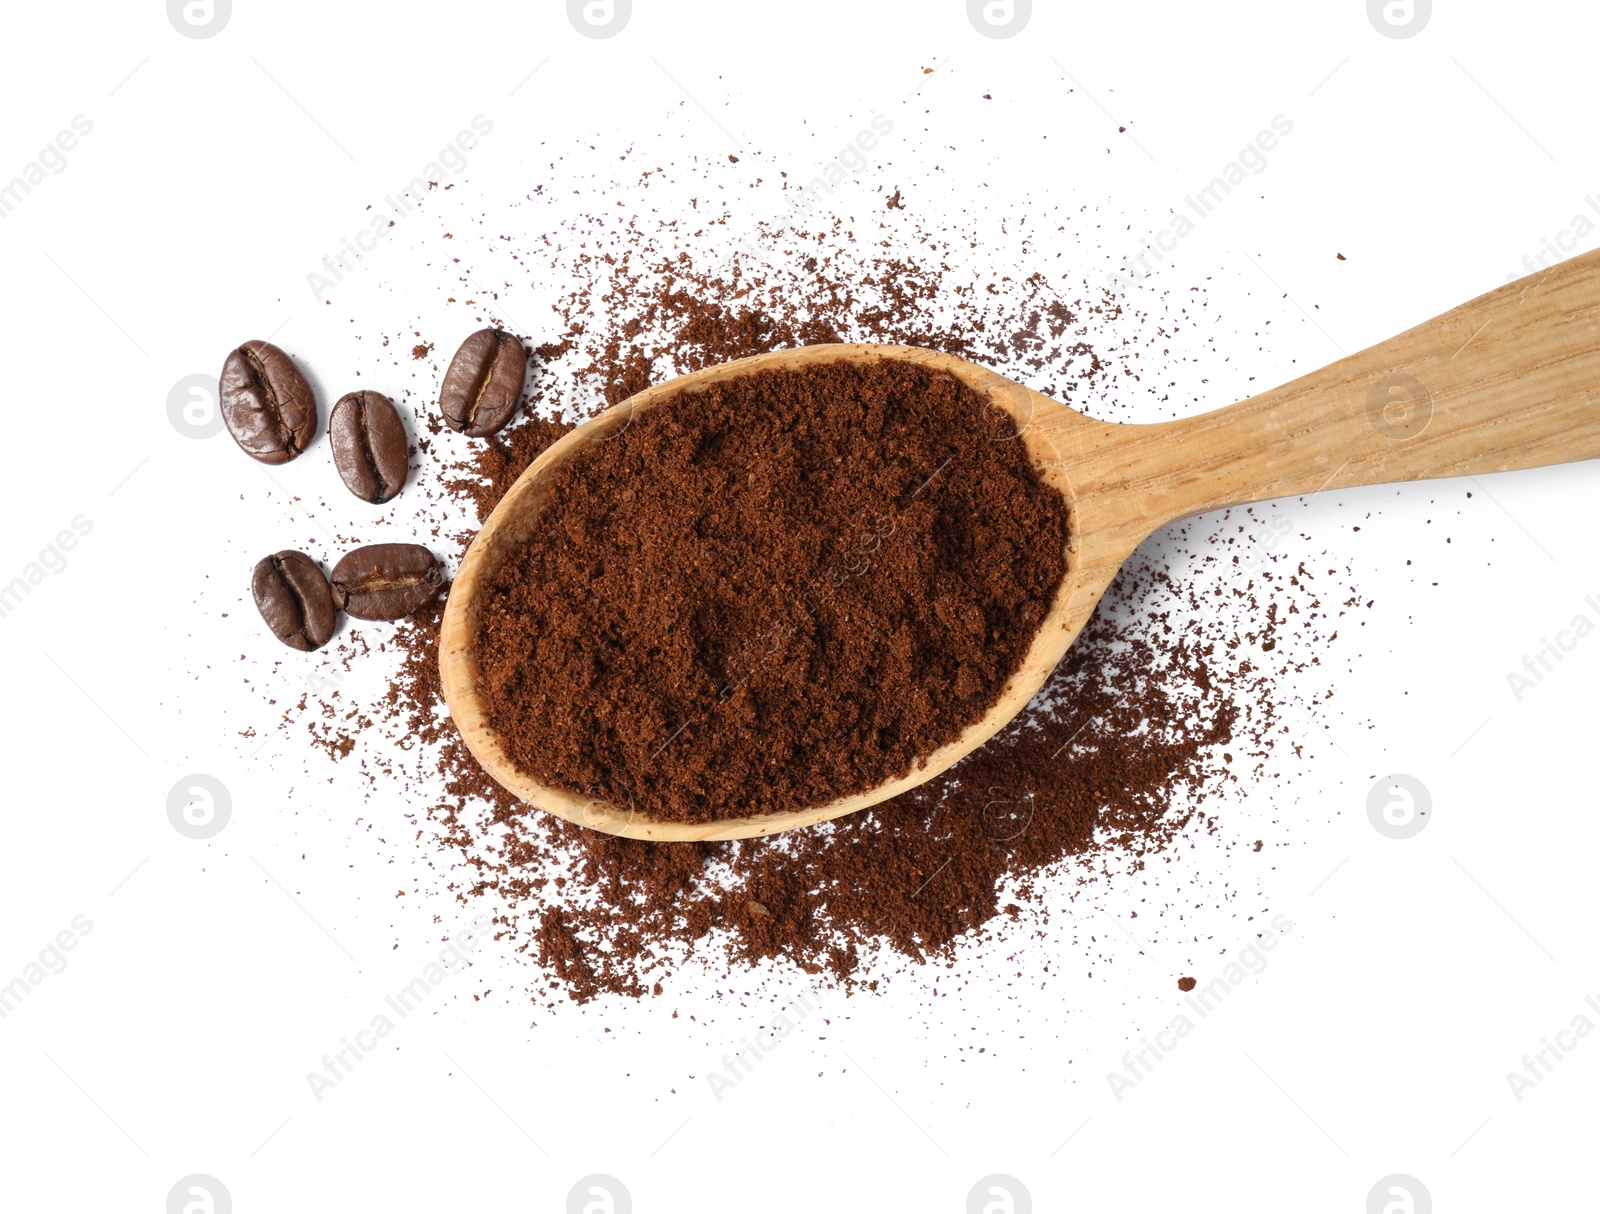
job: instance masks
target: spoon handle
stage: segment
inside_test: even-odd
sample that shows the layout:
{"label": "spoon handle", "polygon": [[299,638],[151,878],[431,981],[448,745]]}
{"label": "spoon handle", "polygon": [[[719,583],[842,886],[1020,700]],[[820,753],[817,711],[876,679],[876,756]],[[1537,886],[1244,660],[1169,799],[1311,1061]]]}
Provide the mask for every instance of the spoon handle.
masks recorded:
{"label": "spoon handle", "polygon": [[1585,254],[1498,289],[1399,335],[1281,387],[1220,410],[1155,426],[1109,427],[1097,444],[1101,475],[1141,503],[1138,511],[1149,530],[1180,517],[1230,505],[1356,486],[1519,469],[1600,457],[1600,252]]}

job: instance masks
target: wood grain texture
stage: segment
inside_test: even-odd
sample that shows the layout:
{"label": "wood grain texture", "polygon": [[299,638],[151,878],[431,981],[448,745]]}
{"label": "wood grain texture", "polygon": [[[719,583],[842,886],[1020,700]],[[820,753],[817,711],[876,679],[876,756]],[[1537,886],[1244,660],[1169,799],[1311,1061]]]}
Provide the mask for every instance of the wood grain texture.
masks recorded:
{"label": "wood grain texture", "polygon": [[[994,735],[1032,699],[1084,625],[1123,562],[1149,533],[1179,518],[1231,505],[1371,484],[1527,468],[1600,456],[1600,409],[1590,395],[1600,388],[1600,254],[1589,254],[1492,292],[1423,325],[1279,388],[1208,414],[1150,426],[1098,422],[974,363],[929,350],[888,345],[822,345],[740,359],[647,390],[569,433],[528,468],[491,514],[464,559],[445,608],[440,657],[445,698],[467,745],[489,774],[521,800],[583,825],[618,835],[661,840],[727,839],[769,834],[856,812],[929,780]],[[541,784],[511,764],[491,728],[475,686],[478,589],[538,527],[552,472],[589,445],[620,434],[636,414],[707,383],[757,371],[893,358],[949,372],[1011,415],[1039,476],[1063,492],[1071,512],[1066,577],[1022,664],[986,716],[901,779],[832,803],[791,812],[697,824],[657,822],[620,806]]]}

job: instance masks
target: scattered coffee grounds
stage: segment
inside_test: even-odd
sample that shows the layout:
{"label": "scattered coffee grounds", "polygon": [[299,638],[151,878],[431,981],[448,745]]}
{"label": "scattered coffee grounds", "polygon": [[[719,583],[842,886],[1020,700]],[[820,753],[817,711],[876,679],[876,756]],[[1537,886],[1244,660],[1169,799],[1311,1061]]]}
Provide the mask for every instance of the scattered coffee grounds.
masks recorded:
{"label": "scattered coffee grounds", "polygon": [[[1294,795],[1300,749],[1319,745],[1330,693],[1316,689],[1323,661],[1348,658],[1353,613],[1370,604],[1286,506],[1230,511],[1167,528],[1129,561],[1047,687],[1005,731],[933,782],[858,815],[765,839],[664,846],[598,835],[517,802],[479,769],[445,713],[439,688],[437,601],[368,642],[350,627],[328,648],[325,667],[368,670],[388,682],[387,696],[355,693],[353,679],[274,708],[279,736],[308,731],[307,774],[329,777],[324,751],[345,766],[341,787],[366,781],[371,805],[353,828],[370,848],[375,820],[404,821],[408,844],[387,833],[401,893],[491,913],[499,943],[529,960],[523,995],[539,1009],[609,998],[720,991],[736,1002],[803,974],[853,990],[914,980],[934,1003],[976,974],[1034,998],[1056,999],[1061,978],[1128,964],[1127,978],[1141,984],[1156,949],[1181,973],[1213,955],[1218,931],[1260,915],[1274,871],[1253,841],[1270,830],[1275,847],[1311,810]],[[424,400],[417,485],[401,501],[452,562],[521,471],[574,422],[653,383],[731,358],[820,341],[904,342],[969,357],[1095,416],[1145,422],[1251,391],[1241,360],[1271,344],[1258,317],[1241,326],[1219,318],[1203,281],[1168,294],[1136,285],[1116,296],[1098,286],[1122,233],[1075,199],[998,205],[934,174],[906,184],[938,226],[862,191],[863,220],[820,212],[759,233],[754,252],[731,254],[748,221],[702,184],[697,159],[603,169],[587,147],[553,155],[548,183],[507,207],[413,221],[414,293],[433,264],[439,234],[469,224],[497,236],[450,265],[438,293],[452,330],[519,327],[499,306],[502,282],[537,363],[513,426],[479,441],[448,431],[433,402],[444,360],[405,354],[441,318],[400,310],[376,333],[370,304],[351,312],[356,334],[384,352],[371,367]],[[695,224],[655,218],[665,189],[694,201]],[[595,214],[566,218],[553,200],[580,195],[607,199]],[[263,747],[257,703],[240,753]],[[248,690],[271,706],[274,685],[263,677]],[[775,210],[787,186],[768,172]]]}
{"label": "scattered coffee grounds", "polygon": [[[550,835],[556,847],[582,847],[577,891],[616,890],[621,897],[546,906],[537,921],[538,957],[579,1000],[611,990],[643,995],[645,975],[668,977],[676,964],[671,946],[685,938],[723,938],[731,961],[744,970],[775,959],[836,980],[875,982],[873,955],[885,951],[921,960],[948,954],[954,943],[1000,914],[1014,919],[1035,895],[1035,882],[1065,860],[1109,845],[1137,865],[1191,825],[1191,811],[1179,809],[1178,790],[1217,778],[1206,752],[1236,726],[1234,712],[1197,694],[1185,670],[1164,681],[1141,677],[1141,668],[1159,657],[1149,644],[1125,647],[1103,620],[1095,622],[1060,667],[1044,693],[1063,707],[1033,712],[944,776],[870,810],[775,839],[715,844],[651,844],[611,838],[579,839],[567,823]],[[1139,736],[1146,712],[1165,709],[1175,714],[1214,713],[1199,729],[1161,729]],[[539,852],[528,832],[517,831],[518,847]],[[1111,673],[1121,689],[1099,682]]]}
{"label": "scattered coffee grounds", "polygon": [[611,800],[656,820],[700,821],[824,805],[908,774],[915,763],[982,717],[1020,663],[1064,576],[1068,510],[1059,493],[1039,481],[1009,418],[948,373],[894,360],[766,372],[716,383],[639,413],[619,436],[593,445],[555,474],[552,501],[532,538],[490,577],[480,597],[479,684],[493,725],[513,762],[542,782]]}
{"label": "scattered coffee grounds", "polygon": [[[1215,829],[1194,801],[1230,781],[1236,757],[1251,756],[1259,780],[1279,717],[1260,673],[1249,658],[1230,659],[1197,628],[1174,624],[1172,599],[1182,593],[1165,571],[1135,557],[1029,711],[984,747],[929,784],[859,814],[769,838],[700,844],[656,844],[604,835],[528,809],[484,774],[438,710],[438,615],[415,618],[401,635],[407,658],[391,692],[390,709],[418,738],[440,743],[448,790],[432,814],[473,874],[463,892],[504,904],[526,950],[554,977],[555,993],[584,1002],[603,994],[656,995],[702,941],[715,942],[740,974],[773,960],[846,984],[876,985],[891,955],[922,961],[948,956],[957,943],[996,917],[1042,916],[1036,900],[1066,862],[1097,856],[1107,871],[1138,870],[1190,828]],[[1243,694],[1236,700],[1225,683],[1238,679]]]}

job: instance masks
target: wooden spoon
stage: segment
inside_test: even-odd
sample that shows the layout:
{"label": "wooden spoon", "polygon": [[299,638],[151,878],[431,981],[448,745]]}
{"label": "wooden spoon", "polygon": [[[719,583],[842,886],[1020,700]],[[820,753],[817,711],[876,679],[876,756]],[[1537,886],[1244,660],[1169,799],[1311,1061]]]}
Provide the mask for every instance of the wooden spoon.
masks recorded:
{"label": "wooden spoon", "polygon": [[[472,753],[493,778],[524,801],[588,827],[619,835],[659,840],[702,840],[750,837],[800,827],[860,810],[927,781],[988,740],[1030,702],[1091,615],[1121,564],[1149,534],[1173,520],[1222,507],[1356,486],[1519,469],[1600,456],[1600,404],[1590,398],[1600,386],[1600,258],[1598,251],[1510,284],[1363,352],[1230,407],[1171,422],[1135,426],[1097,421],[974,363],[925,349],[886,345],[818,345],[739,359],[646,390],[565,435],[526,470],[494,510],[466,554],[451,590],[443,621],[440,658],[444,692],[454,719]],[[1065,578],[1020,667],[986,715],[902,778],[828,804],[780,813],[692,824],[657,821],[594,798],[542,784],[513,765],[494,734],[477,691],[474,647],[479,589],[538,526],[554,472],[589,446],[622,432],[635,415],[707,384],[759,371],[893,358],[948,372],[1011,415],[1040,477],[1062,491],[1072,511]]]}

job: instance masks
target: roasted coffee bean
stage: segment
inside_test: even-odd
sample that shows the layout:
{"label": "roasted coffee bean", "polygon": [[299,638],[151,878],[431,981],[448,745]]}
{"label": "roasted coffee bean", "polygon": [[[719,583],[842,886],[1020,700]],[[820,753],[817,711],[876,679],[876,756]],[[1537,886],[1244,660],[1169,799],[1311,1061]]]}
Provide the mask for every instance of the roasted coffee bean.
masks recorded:
{"label": "roasted coffee bean", "polygon": [[225,422],[234,439],[245,452],[261,462],[276,465],[293,460],[309,446],[317,430],[317,409],[315,399],[305,378],[286,353],[271,343],[251,340],[228,354],[220,379],[220,407]]}
{"label": "roasted coffee bean", "polygon": [[284,550],[262,559],[254,568],[252,576],[252,593],[260,614],[271,630],[283,643],[301,651],[313,651],[327,643],[336,631],[337,617],[332,591],[318,564],[305,554],[295,550]]}
{"label": "roasted coffee bean", "polygon": [[396,620],[411,614],[433,601],[442,589],[444,577],[443,566],[426,547],[406,543],[387,543],[361,547],[346,554],[335,566],[332,575],[333,600],[338,607],[355,617],[368,620]]}
{"label": "roasted coffee bean", "polygon": [[447,425],[474,438],[495,434],[509,421],[516,407],[521,390],[526,362],[524,347],[515,336],[496,329],[483,329],[472,334],[464,341],[453,357],[441,387],[440,403]]}
{"label": "roasted coffee bean", "polygon": [[329,433],[335,466],[345,484],[356,496],[374,504],[380,504],[393,498],[401,491],[407,475],[407,438],[403,423],[389,397],[374,391],[357,391],[341,397],[330,414]]}

